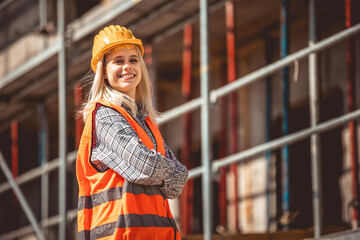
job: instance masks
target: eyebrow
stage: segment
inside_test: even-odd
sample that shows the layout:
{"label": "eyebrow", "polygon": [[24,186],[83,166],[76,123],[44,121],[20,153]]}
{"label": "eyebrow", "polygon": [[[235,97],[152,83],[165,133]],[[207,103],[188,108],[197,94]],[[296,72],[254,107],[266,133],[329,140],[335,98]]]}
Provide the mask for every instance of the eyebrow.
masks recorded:
{"label": "eyebrow", "polygon": [[[120,58],[124,58],[124,56],[122,55],[118,56],[116,56],[112,59]],[[131,55],[128,57],[134,57],[138,58],[138,56],[136,55]]]}

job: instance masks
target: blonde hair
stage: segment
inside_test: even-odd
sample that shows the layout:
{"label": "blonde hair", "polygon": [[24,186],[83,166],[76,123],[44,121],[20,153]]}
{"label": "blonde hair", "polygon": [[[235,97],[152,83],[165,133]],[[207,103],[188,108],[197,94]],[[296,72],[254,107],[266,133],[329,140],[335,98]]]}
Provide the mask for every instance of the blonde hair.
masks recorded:
{"label": "blonde hair", "polygon": [[[120,92],[114,89],[105,81],[104,76],[104,70],[103,70],[105,55],[98,61],[96,70],[95,75],[92,82],[87,101],[84,104],[82,109],[80,112],[85,122],[89,115],[94,105],[100,100],[105,100],[114,104],[120,105],[124,104],[131,110],[134,115],[136,115],[138,111],[145,113],[147,113],[151,121],[155,123],[155,118],[158,114],[156,110],[153,108],[152,99],[152,94],[150,88],[150,80],[145,63],[141,55],[140,51],[138,47],[134,45],[138,55],[140,63],[142,73],[140,82],[136,88],[136,92],[134,101],[131,100],[131,98]],[[137,108],[136,103],[140,104],[140,109]],[[107,54],[111,52],[110,50]],[[86,82],[86,77],[84,79]]]}

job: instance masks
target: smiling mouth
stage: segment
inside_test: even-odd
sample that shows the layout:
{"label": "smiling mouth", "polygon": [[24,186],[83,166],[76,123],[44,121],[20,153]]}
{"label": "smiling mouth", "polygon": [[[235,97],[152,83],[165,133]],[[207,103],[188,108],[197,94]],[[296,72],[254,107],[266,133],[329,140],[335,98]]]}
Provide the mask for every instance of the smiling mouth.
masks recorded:
{"label": "smiling mouth", "polygon": [[130,74],[132,75],[120,75],[120,78],[125,79],[130,79],[136,76],[137,75]]}

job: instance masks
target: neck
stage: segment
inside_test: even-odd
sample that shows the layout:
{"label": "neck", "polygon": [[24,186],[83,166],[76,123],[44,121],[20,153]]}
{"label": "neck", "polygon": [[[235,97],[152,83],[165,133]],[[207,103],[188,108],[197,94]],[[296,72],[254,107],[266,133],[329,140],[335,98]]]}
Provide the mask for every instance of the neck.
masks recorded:
{"label": "neck", "polygon": [[123,95],[124,93],[127,97],[131,98],[135,103],[136,92],[134,91],[130,91],[128,92],[123,92]]}

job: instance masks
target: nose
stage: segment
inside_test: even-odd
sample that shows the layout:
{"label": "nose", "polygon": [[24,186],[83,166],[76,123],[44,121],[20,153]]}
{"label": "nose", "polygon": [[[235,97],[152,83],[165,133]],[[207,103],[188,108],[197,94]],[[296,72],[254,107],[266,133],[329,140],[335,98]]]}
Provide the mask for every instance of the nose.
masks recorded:
{"label": "nose", "polygon": [[132,69],[129,63],[125,63],[123,66],[123,70],[131,70]]}

